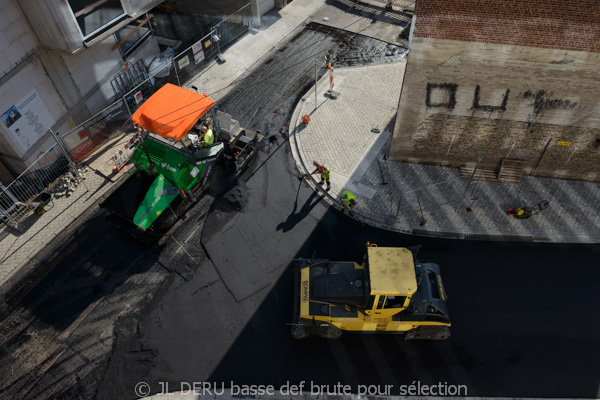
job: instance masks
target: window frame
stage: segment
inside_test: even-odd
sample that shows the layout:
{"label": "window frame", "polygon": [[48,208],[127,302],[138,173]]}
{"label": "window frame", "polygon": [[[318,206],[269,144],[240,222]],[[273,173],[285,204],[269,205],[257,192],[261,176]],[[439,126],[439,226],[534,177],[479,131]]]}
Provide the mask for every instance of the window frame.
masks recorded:
{"label": "window frame", "polygon": [[[109,30],[122,21],[131,17],[126,13],[122,0],[119,0],[123,13],[111,20],[107,22],[98,28],[86,35],[83,33],[82,29],[77,20],[78,17],[77,14],[81,13],[82,9],[76,13],[75,13],[71,7],[69,0],[64,0],[65,3],[81,36],[83,41],[85,42]],[[84,10],[93,6],[97,6],[90,10],[92,11],[98,8],[109,0],[100,0],[95,3],[83,9]]]}
{"label": "window frame", "polygon": [[[142,35],[139,39],[137,39],[127,51],[123,51],[123,47],[127,42],[122,43],[118,48],[121,56],[124,60],[136,50],[146,40],[152,35],[153,31],[150,18],[148,21],[138,29],[146,28],[148,31]],[[134,29],[139,25],[140,21],[136,19],[131,21],[113,33],[113,36],[115,39],[117,45],[122,39],[119,39],[118,32],[126,28],[126,27],[133,26]]]}

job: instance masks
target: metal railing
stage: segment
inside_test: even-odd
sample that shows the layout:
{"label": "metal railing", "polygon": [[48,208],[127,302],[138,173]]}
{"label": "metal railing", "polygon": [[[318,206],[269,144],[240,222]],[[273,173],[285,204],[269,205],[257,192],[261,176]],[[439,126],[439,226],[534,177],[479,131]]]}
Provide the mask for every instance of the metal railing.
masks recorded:
{"label": "metal railing", "polygon": [[[172,58],[161,55],[154,67],[150,66],[151,73],[141,71],[138,62],[130,67],[127,74],[118,73],[112,83],[116,98],[115,102],[88,120],[64,134],[60,137],[72,159],[77,163],[81,162],[109,139],[126,134],[131,126],[127,123],[137,108],[154,93],[167,83],[171,83],[180,86],[195,77],[228,46],[243,33],[247,32],[252,22],[251,8],[249,3],[235,13],[220,21],[214,23],[209,33],[195,43]],[[125,87],[131,87],[132,76],[138,84],[131,89],[124,91]],[[122,85],[115,83],[120,81]]]}
{"label": "metal railing", "polygon": [[250,3],[221,21],[213,24],[209,33],[201,38],[195,43],[174,57],[174,65],[175,71],[179,84],[187,82],[193,78],[211,61],[221,56],[221,52],[231,44],[236,39],[247,31],[251,25],[252,19]]}
{"label": "metal railing", "polygon": [[[455,212],[463,205],[472,204],[481,181],[481,170],[479,166],[483,156],[474,161],[475,166],[469,175],[462,175],[456,168],[440,168],[442,164],[434,166],[419,166],[415,171],[409,163],[402,163],[396,161],[391,138],[380,154],[383,158],[379,160],[380,168],[384,165],[388,175],[389,191],[387,196],[390,215],[393,220],[399,220],[399,215],[416,215],[421,217],[422,221],[426,221],[424,215],[448,212]],[[383,171],[381,169],[382,179],[385,179]]]}
{"label": "metal railing", "polygon": [[141,59],[130,65],[129,62],[123,69],[123,71],[116,74],[110,82],[116,97],[120,98],[133,87],[148,79],[148,70],[143,59]]}
{"label": "metal railing", "polygon": [[91,154],[107,140],[126,133],[127,122],[131,117],[125,100],[122,99],[110,105],[99,113],[60,137],[73,161],[77,163],[82,161]]}
{"label": "metal railing", "polygon": [[69,172],[81,179],[75,165],[70,159],[63,148],[57,143],[51,147],[37,158],[38,159],[6,187],[0,185],[0,225],[8,225],[16,228],[20,222],[28,216],[40,205],[41,201],[38,196],[43,193],[49,193],[51,190],[62,177]]}

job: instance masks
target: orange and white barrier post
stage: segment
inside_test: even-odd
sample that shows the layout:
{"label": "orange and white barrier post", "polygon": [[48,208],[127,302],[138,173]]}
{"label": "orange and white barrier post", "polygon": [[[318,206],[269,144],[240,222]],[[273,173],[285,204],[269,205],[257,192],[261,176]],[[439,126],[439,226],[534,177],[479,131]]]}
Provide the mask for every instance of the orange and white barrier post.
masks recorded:
{"label": "orange and white barrier post", "polygon": [[140,139],[140,135],[139,131],[134,134],[124,146],[118,151],[117,151],[113,157],[113,161],[115,162],[115,167],[113,168],[113,172],[117,172],[121,170],[130,159],[135,151],[136,145]]}
{"label": "orange and white barrier post", "polygon": [[334,71],[333,67],[331,63],[328,63],[329,72],[330,84],[330,91],[333,92],[334,86]]}

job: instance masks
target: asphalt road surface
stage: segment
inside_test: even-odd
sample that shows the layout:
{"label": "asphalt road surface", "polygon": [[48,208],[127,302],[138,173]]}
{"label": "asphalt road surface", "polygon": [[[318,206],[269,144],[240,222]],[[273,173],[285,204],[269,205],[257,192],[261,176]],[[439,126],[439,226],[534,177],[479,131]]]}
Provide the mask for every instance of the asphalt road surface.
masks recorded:
{"label": "asphalt road surface", "polygon": [[[145,247],[111,230],[99,212],[81,227],[71,245],[47,263],[48,274],[18,291],[0,309],[0,397],[13,399],[135,399],[135,384],[147,381],[153,394],[168,386],[177,391],[181,383],[204,382],[247,385],[311,382],[334,389],[335,384],[392,386],[390,394],[397,395],[401,385],[428,384],[466,385],[468,396],[597,398],[600,378],[600,351],[597,286],[600,247],[445,240],[409,236],[367,227],[329,207],[297,175],[286,136],[279,131],[289,120],[295,101],[309,85],[313,74],[312,53],[321,42],[320,54],[338,46],[359,49],[354,40],[320,32],[309,28],[268,57],[259,69],[249,74],[219,107],[239,117],[242,126],[261,130],[267,135],[258,158],[236,182],[226,164],[216,170],[208,190],[174,234],[153,247]],[[452,323],[450,339],[442,342],[404,341],[402,336],[345,335],[339,340],[292,340],[287,323],[292,321],[292,258],[317,257],[361,262],[367,240],[380,245],[399,246],[423,245],[419,258],[437,262],[442,268]],[[383,43],[364,44],[375,51],[354,54],[379,54],[379,62],[396,55]],[[289,79],[280,78],[285,70]]]}
{"label": "asphalt road surface", "polygon": [[[161,390],[160,382],[168,382],[170,388],[179,388],[182,382],[209,382],[213,384],[268,385],[298,384],[303,381],[332,387],[338,383],[353,385],[392,385],[396,390],[415,381],[430,385],[439,382],[467,386],[469,396],[528,397],[597,397],[600,372],[597,310],[600,306],[596,288],[600,273],[597,263],[599,247],[510,243],[477,242],[420,238],[360,226],[358,222],[326,207],[313,192],[296,178],[286,144],[282,146],[248,181],[238,186],[222,200],[217,200],[215,209],[205,223],[203,233],[194,237],[205,245],[210,259],[203,262],[190,282],[176,279],[162,291],[166,295],[144,314],[140,321],[144,334],[114,355],[108,370],[115,372],[107,382],[125,391],[141,381],[148,382],[157,393]],[[290,260],[297,257],[320,257],[335,260],[361,261],[366,240],[382,245],[404,246],[423,244],[420,257],[440,264],[449,298],[452,338],[443,342],[406,341],[400,336],[345,335],[341,340],[292,340],[287,324],[292,318],[292,278]],[[125,376],[117,372],[128,358],[128,351],[148,347],[155,355],[152,369]]]}

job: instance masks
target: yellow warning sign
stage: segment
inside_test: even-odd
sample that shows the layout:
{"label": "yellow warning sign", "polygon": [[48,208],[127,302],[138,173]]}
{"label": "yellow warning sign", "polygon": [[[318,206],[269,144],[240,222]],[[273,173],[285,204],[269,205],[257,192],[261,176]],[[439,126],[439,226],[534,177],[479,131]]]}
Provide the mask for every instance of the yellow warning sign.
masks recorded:
{"label": "yellow warning sign", "polygon": [[570,146],[571,144],[571,142],[562,141],[558,141],[557,144],[557,145],[562,146]]}

